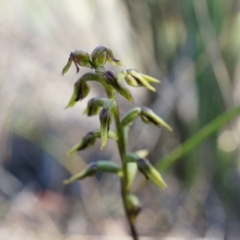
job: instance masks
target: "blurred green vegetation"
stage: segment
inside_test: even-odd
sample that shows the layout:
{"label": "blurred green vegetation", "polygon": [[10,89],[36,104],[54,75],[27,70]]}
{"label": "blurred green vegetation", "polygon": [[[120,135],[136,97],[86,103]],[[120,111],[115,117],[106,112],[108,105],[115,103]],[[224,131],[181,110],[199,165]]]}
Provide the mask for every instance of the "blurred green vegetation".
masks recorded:
{"label": "blurred green vegetation", "polygon": [[[227,222],[240,217],[239,206],[240,199],[238,194],[239,188],[239,130],[236,122],[225,125],[223,119],[235,117],[239,114],[239,107],[234,110],[226,111],[239,103],[239,75],[237,69],[239,65],[239,42],[238,37],[240,1],[211,0],[161,1],[139,1],[138,6],[133,2],[126,0],[127,5],[132,25],[136,30],[139,38],[143,41],[143,45],[147,48],[150,41],[153,46],[154,62],[164,71],[163,75],[167,76],[168,80],[175,89],[177,96],[174,103],[166,103],[174,105],[169,115],[174,125],[174,134],[180,143],[179,147],[164,158],[159,150],[157,155],[153,153],[154,158],[160,171],[170,167],[188,190],[193,189],[200,183],[207,185],[211,188],[205,195],[210,196],[213,191],[217,194],[223,206]],[[197,114],[187,122],[182,115],[177,102],[194,89],[195,93]],[[182,79],[177,69],[187,58],[188,66],[184,66],[180,71],[187,72],[189,66],[192,70],[188,85],[194,86],[182,91],[180,87]],[[221,134],[225,131],[230,131],[231,135],[225,138],[225,143],[233,140],[235,148],[230,150],[220,148]],[[163,105],[160,97],[150,97],[152,106]],[[158,146],[164,145],[164,139],[159,139]],[[146,72],[151,68],[145,61]],[[225,232],[230,234],[231,226]],[[164,94],[162,89],[158,94]],[[183,115],[188,112],[185,108]],[[185,104],[186,108],[192,105]],[[186,101],[192,102],[191,98]]]}

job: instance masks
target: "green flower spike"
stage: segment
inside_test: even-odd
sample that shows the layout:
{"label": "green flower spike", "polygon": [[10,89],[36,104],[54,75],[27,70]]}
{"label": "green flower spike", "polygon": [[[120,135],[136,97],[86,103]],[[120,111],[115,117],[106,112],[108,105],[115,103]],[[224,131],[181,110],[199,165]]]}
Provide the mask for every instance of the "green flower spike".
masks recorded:
{"label": "green flower spike", "polygon": [[101,147],[101,151],[103,149],[107,142],[109,129],[110,128],[111,120],[111,112],[107,109],[105,109],[103,108],[100,113],[99,115],[100,121],[100,125],[101,139],[102,143]]}
{"label": "green flower spike", "polygon": [[125,87],[122,83],[119,82],[116,74],[112,71],[107,71],[104,76],[105,81],[111,86],[121,95],[128,100],[132,102],[134,102],[134,100],[131,93],[129,89]]}
{"label": "green flower spike", "polygon": [[160,81],[147,75],[145,75],[141,73],[136,70],[132,69],[127,69],[129,70],[125,70],[121,71],[118,75],[119,80],[120,79],[124,78],[128,85],[135,87],[141,87],[143,86],[150,90],[155,92],[156,91],[155,88],[150,85],[151,81],[153,83],[159,83]]}
{"label": "green flower spike", "polygon": [[172,131],[172,128],[161,118],[157,115],[150,109],[146,107],[142,107],[141,116],[142,121],[147,124],[153,125],[161,127],[163,127],[168,130],[171,131]]}
{"label": "green flower spike", "polygon": [[145,176],[148,179],[158,186],[162,189],[164,190],[167,186],[167,185],[160,174],[152,165],[148,160],[144,158],[141,158],[137,160],[137,164],[139,169]]}
{"label": "green flower spike", "polygon": [[81,171],[77,174],[68,179],[63,182],[65,184],[69,184],[77,180],[78,180],[95,175],[98,171],[104,172],[116,174],[121,177],[122,176],[122,172],[120,167],[116,164],[113,162],[102,160],[99,161],[90,163]]}

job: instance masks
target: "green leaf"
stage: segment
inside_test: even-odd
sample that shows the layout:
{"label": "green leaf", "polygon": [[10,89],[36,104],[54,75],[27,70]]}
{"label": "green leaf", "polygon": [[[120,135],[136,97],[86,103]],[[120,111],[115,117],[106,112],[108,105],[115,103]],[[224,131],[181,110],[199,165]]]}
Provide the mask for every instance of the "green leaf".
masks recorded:
{"label": "green leaf", "polygon": [[227,111],[212,121],[204,127],[178,147],[156,165],[156,167],[160,172],[160,170],[164,170],[170,167],[176,162],[182,158],[185,155],[191,151],[198,145],[227,123],[240,114],[240,108],[239,106],[234,108]]}

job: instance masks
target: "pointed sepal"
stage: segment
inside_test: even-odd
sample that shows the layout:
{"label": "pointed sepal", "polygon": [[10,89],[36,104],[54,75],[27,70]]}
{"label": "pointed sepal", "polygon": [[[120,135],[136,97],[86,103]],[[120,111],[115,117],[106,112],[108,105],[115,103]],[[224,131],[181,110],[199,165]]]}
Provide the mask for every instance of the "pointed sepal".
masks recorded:
{"label": "pointed sepal", "polygon": [[90,92],[90,88],[88,84],[80,78],[74,85],[74,88],[73,93],[66,107],[65,108],[73,107],[76,103],[76,102],[85,98],[88,94]]}
{"label": "pointed sepal", "polygon": [[68,71],[71,66],[73,61],[71,57],[70,56],[66,65],[65,65],[62,71],[62,75],[63,75]]}
{"label": "pointed sepal", "polygon": [[162,189],[166,189],[167,185],[163,179],[161,175],[154,167],[146,158],[141,158],[137,160],[137,164],[139,169],[145,176],[145,177],[158,186]]}
{"label": "pointed sepal", "polygon": [[170,126],[161,118],[150,109],[146,107],[142,107],[141,116],[141,118],[144,123],[157,126],[162,127],[170,131],[172,131],[172,127]]}
{"label": "pointed sepal", "polygon": [[147,75],[143,74],[138,71],[134,69],[127,69],[127,70],[120,71],[118,75],[119,79],[125,79],[126,83],[131,86],[136,87],[141,87],[143,86],[150,90],[155,92],[156,91],[155,88],[149,83],[159,83],[160,81]]}
{"label": "pointed sepal", "polygon": [[121,95],[128,100],[132,102],[134,102],[134,100],[131,93],[129,89],[124,86],[120,81],[118,81],[117,75],[112,71],[108,71],[104,74],[104,78],[107,83],[111,86]]}
{"label": "pointed sepal", "polygon": [[111,120],[111,112],[107,109],[105,109],[103,108],[100,113],[99,115],[100,123],[101,140],[102,142],[101,146],[101,150],[103,149],[107,142],[109,129],[110,128]]}

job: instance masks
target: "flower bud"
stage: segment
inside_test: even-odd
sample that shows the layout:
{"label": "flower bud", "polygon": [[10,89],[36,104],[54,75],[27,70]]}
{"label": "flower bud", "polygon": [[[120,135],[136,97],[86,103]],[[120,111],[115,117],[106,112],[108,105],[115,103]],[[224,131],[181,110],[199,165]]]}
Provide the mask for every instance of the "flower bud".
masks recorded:
{"label": "flower bud", "polygon": [[66,108],[71,107],[73,107],[77,101],[84,99],[88,94],[90,90],[90,87],[88,86],[87,81],[96,81],[98,82],[102,80],[100,76],[94,73],[88,72],[90,73],[86,73],[80,78],[78,80],[74,85],[74,90],[71,98]]}
{"label": "flower bud", "polygon": [[65,184],[69,184],[77,180],[79,180],[93,175],[100,171],[103,172],[111,173],[116,174],[121,177],[122,175],[122,170],[116,163],[108,161],[102,160],[99,161],[90,163],[81,171],[77,174],[68,179],[63,182]]}
{"label": "flower bud", "polygon": [[132,194],[128,194],[126,198],[126,202],[127,212],[129,214],[131,222],[133,223],[135,222],[137,217],[141,211],[142,210],[142,206],[139,200],[136,196]]}
{"label": "flower bud", "polygon": [[148,179],[158,186],[162,189],[164,189],[168,186],[167,185],[160,174],[152,165],[148,160],[144,158],[141,158],[137,160],[137,164],[139,169],[145,176]]}
{"label": "flower bud", "polygon": [[102,46],[97,46],[99,47],[96,47],[93,51],[91,55],[91,58],[93,62],[95,65],[95,67],[104,66],[107,60],[107,55],[106,48]]}
{"label": "flower bud", "polygon": [[89,132],[88,134],[84,136],[82,140],[71,149],[68,153],[68,155],[70,155],[74,153],[75,151],[79,151],[87,149],[94,145],[96,138],[95,133],[93,132]]}
{"label": "flower bud", "polygon": [[70,59],[71,57],[75,65],[78,73],[79,69],[78,65],[81,66],[87,67],[89,68],[93,68],[91,59],[89,54],[85,52],[81,51],[75,51],[70,54]]}
{"label": "flower bud", "polygon": [[105,76],[104,74],[106,82],[110,85],[113,86],[117,86],[118,84],[118,79],[116,74],[112,71],[106,71]]}
{"label": "flower bud", "polygon": [[156,79],[138,72],[137,70],[131,69],[127,69],[129,70],[124,70],[119,73],[118,76],[120,79],[123,78],[124,78],[128,85],[135,87],[140,87],[144,86],[150,90],[152,91],[156,91],[154,87],[151,86],[149,82],[159,83],[160,81]]}
{"label": "flower bud", "polygon": [[168,130],[171,131],[172,131],[172,128],[161,118],[157,115],[150,109],[146,107],[142,107],[141,116],[142,121],[147,124],[155,125],[156,126],[163,127]]}
{"label": "flower bud", "polygon": [[66,65],[63,69],[62,71],[62,75],[66,73],[69,69],[73,61],[75,65],[78,74],[79,70],[79,66],[90,67],[88,68],[93,68],[91,59],[89,54],[85,52],[81,51],[75,51],[70,54],[68,61]]}
{"label": "flower bud", "polygon": [[132,102],[134,102],[131,92],[121,83],[119,82],[116,74],[112,71],[107,71],[104,76],[105,79],[108,84],[114,88],[117,92],[128,100]]}
{"label": "flower bud", "polygon": [[98,167],[96,163],[94,162],[95,163],[91,163],[87,165],[84,169],[77,174],[68,179],[62,182],[65,184],[69,184],[77,180],[79,180],[87,177],[92,176],[97,172]]}
{"label": "flower bud", "polygon": [[107,109],[105,109],[103,108],[100,113],[99,115],[100,121],[100,125],[101,139],[102,143],[101,147],[101,151],[105,145],[106,145],[107,141],[108,138],[107,138],[111,122],[111,112]]}
{"label": "flower bud", "polygon": [[121,125],[124,127],[131,123],[132,122],[139,116],[140,116],[141,110],[141,108],[137,107],[135,108],[134,108],[130,110],[126,113],[124,115],[121,120]]}
{"label": "flower bud", "polygon": [[97,46],[93,51],[91,55],[91,58],[95,68],[99,67],[100,66],[104,66],[107,61],[110,63],[114,64],[115,63],[119,65],[121,65],[121,62],[115,58],[111,50],[103,46]]}
{"label": "flower bud", "polygon": [[65,108],[73,107],[77,101],[81,100],[87,96],[90,90],[90,88],[87,83],[80,78],[74,85],[74,90],[72,96],[69,101],[66,107]]}
{"label": "flower bud", "polygon": [[87,114],[87,116],[92,116],[97,115],[100,111],[101,108],[106,100],[107,100],[109,99],[98,97],[97,97],[90,99],[88,102],[87,107],[84,111],[85,114]]}

